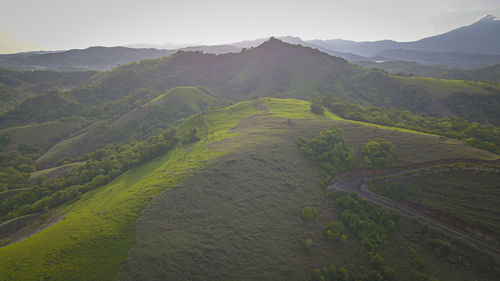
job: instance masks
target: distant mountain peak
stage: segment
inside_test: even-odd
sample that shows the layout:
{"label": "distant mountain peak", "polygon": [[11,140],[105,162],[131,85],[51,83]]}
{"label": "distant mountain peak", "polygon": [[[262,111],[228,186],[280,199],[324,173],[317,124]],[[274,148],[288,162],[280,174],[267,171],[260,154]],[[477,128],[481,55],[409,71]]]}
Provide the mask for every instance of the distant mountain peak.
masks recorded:
{"label": "distant mountain peak", "polygon": [[281,40],[276,38],[277,37],[270,37],[270,38],[259,45],[256,47],[259,48],[274,47],[278,47],[282,46],[287,43]]}
{"label": "distant mountain peak", "polygon": [[265,43],[272,44],[283,43],[283,41],[279,39],[277,39],[277,38],[273,36],[271,37],[266,41],[265,42]]}
{"label": "distant mountain peak", "polygon": [[493,15],[486,15],[482,17],[478,22],[483,22],[483,23],[485,22],[500,21],[500,18]]}

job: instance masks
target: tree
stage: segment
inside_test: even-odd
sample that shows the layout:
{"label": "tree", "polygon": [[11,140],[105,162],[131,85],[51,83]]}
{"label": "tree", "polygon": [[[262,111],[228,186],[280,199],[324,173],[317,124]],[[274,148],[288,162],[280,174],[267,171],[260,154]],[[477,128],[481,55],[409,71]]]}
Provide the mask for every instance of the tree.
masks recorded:
{"label": "tree", "polygon": [[311,207],[304,207],[302,213],[304,219],[308,221],[312,221],[318,218],[319,216],[319,212],[315,209]]}
{"label": "tree", "polygon": [[343,227],[343,226],[342,222],[336,221],[335,222],[329,223],[326,228],[326,234],[329,240],[340,240],[342,235]]}
{"label": "tree", "polygon": [[344,234],[340,237],[340,241],[345,245],[347,242],[347,238],[348,238],[346,234]]}
{"label": "tree", "polygon": [[378,269],[382,269],[384,265],[384,260],[377,252],[371,259],[371,263],[374,267]]}
{"label": "tree", "polygon": [[316,137],[309,141],[301,139],[298,140],[298,144],[302,152],[307,158],[318,161],[324,171],[328,174],[340,172],[348,168],[354,156],[354,151],[350,146],[344,137],[343,130],[337,126],[333,126],[332,128],[322,131],[319,136]]}
{"label": "tree", "polygon": [[320,115],[324,113],[324,110],[322,106],[320,105],[322,104],[316,103],[312,103],[310,107],[310,109],[312,113]]}
{"label": "tree", "polygon": [[363,158],[367,164],[371,167],[375,169],[386,169],[392,167],[394,161],[396,156],[396,150],[393,144],[388,141],[380,138],[366,143],[362,146],[362,152]]}
{"label": "tree", "polygon": [[4,134],[0,135],[0,152],[9,142],[10,138],[8,134]]}

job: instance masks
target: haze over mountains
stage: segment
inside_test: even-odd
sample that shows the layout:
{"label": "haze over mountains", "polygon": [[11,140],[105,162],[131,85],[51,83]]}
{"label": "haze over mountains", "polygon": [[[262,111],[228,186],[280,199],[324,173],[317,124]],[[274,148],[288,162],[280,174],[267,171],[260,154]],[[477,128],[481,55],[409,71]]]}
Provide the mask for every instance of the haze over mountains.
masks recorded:
{"label": "haze over mountains", "polygon": [[[488,66],[500,63],[500,21],[496,16],[488,15],[473,24],[455,29],[446,33],[411,42],[399,42],[388,40],[369,42],[357,42],[339,39],[325,40],[312,40],[304,41],[297,37],[290,36],[278,37],[279,39],[292,44],[299,44],[317,49],[331,55],[341,57],[351,62],[368,61],[404,61],[446,67],[461,67],[466,68]],[[179,50],[219,54],[239,52],[244,48],[256,47],[268,38],[237,42],[223,45],[186,47],[175,50],[162,50],[154,49],[159,45],[153,45],[149,48],[105,47],[92,47],[87,49],[52,52],[36,52],[7,55],[0,55],[0,66],[17,69],[28,70],[62,70],[66,71],[89,70],[108,70],[120,64],[136,61],[167,56]],[[147,46],[146,43],[139,46]]]}

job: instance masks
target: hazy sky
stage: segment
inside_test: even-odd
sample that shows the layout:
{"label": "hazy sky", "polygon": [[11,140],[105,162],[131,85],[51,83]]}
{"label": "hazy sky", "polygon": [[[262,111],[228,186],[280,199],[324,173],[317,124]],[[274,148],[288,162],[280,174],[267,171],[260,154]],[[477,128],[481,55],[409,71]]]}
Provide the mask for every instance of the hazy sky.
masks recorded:
{"label": "hazy sky", "polygon": [[409,0],[309,0],[305,1],[287,0],[176,0],[142,0],[138,1],[122,0],[0,0],[0,53],[38,49],[59,49],[82,48],[95,45],[110,46],[138,43],[173,43],[220,44],[272,36],[294,35],[306,39],[326,39],[339,38],[360,41],[391,39],[399,41],[411,41],[444,32],[460,26],[471,24],[485,14],[500,16],[500,0]]}

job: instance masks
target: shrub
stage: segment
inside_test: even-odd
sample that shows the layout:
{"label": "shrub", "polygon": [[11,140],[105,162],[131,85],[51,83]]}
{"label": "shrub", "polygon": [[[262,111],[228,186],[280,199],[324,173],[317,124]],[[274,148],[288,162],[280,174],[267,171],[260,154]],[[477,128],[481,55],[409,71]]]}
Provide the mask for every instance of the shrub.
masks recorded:
{"label": "shrub", "polygon": [[322,106],[320,105],[322,104],[316,103],[312,103],[310,107],[311,112],[315,114],[320,115],[324,113],[324,110]]}
{"label": "shrub", "polygon": [[308,238],[303,241],[303,246],[305,249],[309,251],[310,249],[311,251],[312,243],[313,245],[312,239]]}
{"label": "shrub", "polygon": [[392,167],[394,161],[396,156],[396,151],[394,145],[388,141],[384,139],[378,139],[365,143],[362,147],[362,152],[363,158],[367,164],[371,167],[375,169],[386,169]]}
{"label": "shrub", "polygon": [[305,220],[308,221],[312,221],[317,219],[318,217],[319,219],[319,212],[315,209],[311,207],[304,207],[302,211],[302,215]]}
{"label": "shrub", "polygon": [[332,222],[327,225],[326,230],[326,234],[328,238],[328,239],[333,240],[339,241],[341,239],[343,228],[344,228],[342,222],[336,221],[337,222]]}

